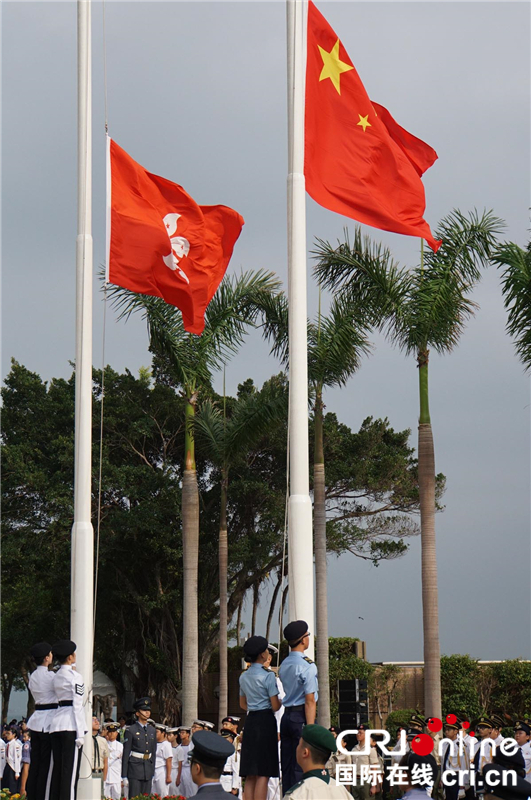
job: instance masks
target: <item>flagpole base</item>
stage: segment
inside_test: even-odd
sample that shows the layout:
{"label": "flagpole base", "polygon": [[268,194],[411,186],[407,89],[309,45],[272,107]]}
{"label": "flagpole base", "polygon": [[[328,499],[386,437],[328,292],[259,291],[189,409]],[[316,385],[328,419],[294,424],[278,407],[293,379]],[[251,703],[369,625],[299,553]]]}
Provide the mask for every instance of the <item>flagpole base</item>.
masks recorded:
{"label": "flagpole base", "polygon": [[88,778],[81,778],[78,780],[77,791],[77,800],[101,800],[102,794],[102,782],[101,778],[91,776]]}

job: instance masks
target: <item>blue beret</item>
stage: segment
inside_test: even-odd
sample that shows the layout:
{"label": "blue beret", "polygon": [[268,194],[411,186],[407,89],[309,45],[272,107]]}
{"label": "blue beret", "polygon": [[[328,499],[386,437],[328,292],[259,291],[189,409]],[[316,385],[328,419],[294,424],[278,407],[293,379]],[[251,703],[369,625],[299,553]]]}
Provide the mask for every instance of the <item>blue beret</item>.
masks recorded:
{"label": "blue beret", "polygon": [[243,650],[246,655],[251,656],[257,656],[267,650],[268,646],[268,641],[265,637],[261,636],[253,636],[246,640],[243,646]]}
{"label": "blue beret", "polygon": [[297,620],[289,623],[284,629],[284,637],[289,643],[294,642],[298,642],[308,631],[308,625],[305,621],[301,620]]}

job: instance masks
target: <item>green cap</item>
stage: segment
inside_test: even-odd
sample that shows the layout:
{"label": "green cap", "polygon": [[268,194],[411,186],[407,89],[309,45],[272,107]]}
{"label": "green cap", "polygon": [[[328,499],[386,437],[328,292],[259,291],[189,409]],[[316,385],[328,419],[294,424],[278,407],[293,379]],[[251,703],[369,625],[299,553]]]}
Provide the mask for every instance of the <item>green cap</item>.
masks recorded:
{"label": "green cap", "polygon": [[331,732],[321,725],[315,724],[310,724],[304,726],[301,736],[305,742],[318,750],[328,757],[332,752],[336,752],[337,748],[336,740]]}

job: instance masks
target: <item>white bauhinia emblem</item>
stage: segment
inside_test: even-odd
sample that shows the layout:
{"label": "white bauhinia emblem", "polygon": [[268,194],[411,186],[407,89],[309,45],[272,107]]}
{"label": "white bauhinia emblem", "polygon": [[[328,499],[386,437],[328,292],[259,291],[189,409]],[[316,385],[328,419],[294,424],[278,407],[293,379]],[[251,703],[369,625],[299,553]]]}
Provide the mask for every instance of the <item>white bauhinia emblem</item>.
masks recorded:
{"label": "white bauhinia emblem", "polygon": [[177,221],[181,215],[177,213],[169,213],[163,219],[170,242],[171,246],[171,252],[162,258],[164,262],[172,271],[176,271],[189,285],[189,279],[179,265],[179,260],[188,255],[190,248],[190,243],[186,238],[179,236],[174,236],[177,230]]}

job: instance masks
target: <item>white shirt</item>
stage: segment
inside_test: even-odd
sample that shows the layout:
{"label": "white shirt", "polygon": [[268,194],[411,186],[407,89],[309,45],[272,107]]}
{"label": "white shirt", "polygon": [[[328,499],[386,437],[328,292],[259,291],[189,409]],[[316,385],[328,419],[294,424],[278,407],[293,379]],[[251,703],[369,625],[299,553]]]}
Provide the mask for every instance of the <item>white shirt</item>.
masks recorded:
{"label": "white shirt", "polygon": [[169,741],[165,740],[157,743],[156,759],[155,764],[155,775],[164,776],[166,768],[166,761],[168,758],[173,759],[173,750]]}
{"label": "white shirt", "polygon": [[522,754],[524,758],[526,774],[525,779],[531,783],[531,743],[527,742],[520,747]]}
{"label": "white shirt", "polygon": [[76,738],[83,738],[87,732],[83,705],[84,697],[84,682],[82,676],[69,665],[62,665],[54,677],[54,689],[58,703],[65,701],[72,701],[72,706],[59,707],[50,722],[50,733],[64,731],[76,731]]}
{"label": "white shirt", "polygon": [[[41,665],[36,668],[31,674],[29,680],[28,687],[37,705],[57,704],[57,700],[54,688],[54,682],[55,674],[46,667]],[[38,732],[48,732],[51,721],[56,713],[57,709],[49,709],[47,710],[35,710],[27,724],[29,729]]]}
{"label": "white shirt", "polygon": [[22,759],[22,743],[17,739],[13,739],[6,743],[6,763],[11,766],[17,778],[20,775]]}
{"label": "white shirt", "polygon": [[[277,732],[280,732],[280,725],[282,717],[284,713],[284,707],[282,703],[278,711],[274,712],[274,715],[277,722]],[[282,701],[285,696],[285,692],[283,688],[282,683],[279,677],[277,675],[276,680],[279,693],[278,696],[279,700]]]}
{"label": "white shirt", "polygon": [[3,775],[6,762],[6,748],[5,741],[0,738],[0,779]]}
{"label": "white shirt", "polygon": [[229,793],[234,789],[239,791],[241,783],[241,780],[239,776],[239,764],[234,753],[227,760],[224,766],[223,772],[231,773],[226,775],[222,774],[220,777],[220,782],[224,790]]}
{"label": "white shirt", "polygon": [[113,741],[107,741],[109,755],[108,760],[108,767],[106,783],[121,783],[121,772],[123,748],[123,744],[117,740]]}

